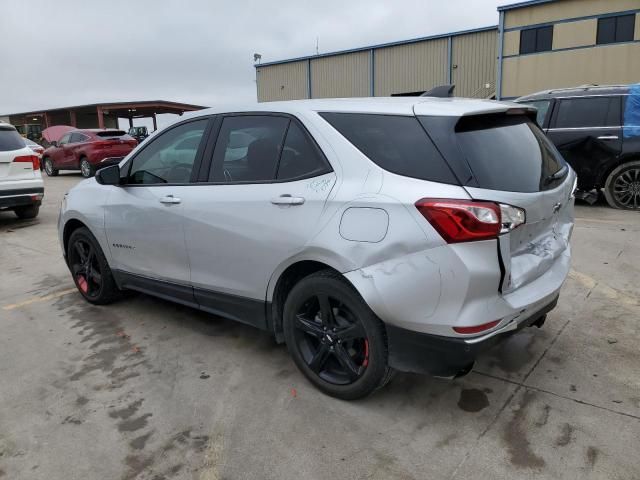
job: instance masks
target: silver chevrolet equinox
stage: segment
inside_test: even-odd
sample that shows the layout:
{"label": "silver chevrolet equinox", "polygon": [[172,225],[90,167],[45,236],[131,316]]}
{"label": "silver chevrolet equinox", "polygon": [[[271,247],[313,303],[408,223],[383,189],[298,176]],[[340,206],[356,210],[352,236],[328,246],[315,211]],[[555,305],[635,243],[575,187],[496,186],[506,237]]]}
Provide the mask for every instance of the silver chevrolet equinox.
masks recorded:
{"label": "silver chevrolet equinox", "polygon": [[525,326],[541,326],[556,302],[569,268],[576,176],[535,123],[535,110],[524,105],[477,100],[414,97],[291,101],[224,110],[210,109],[186,115],[137,147],[120,164],[99,170],[95,178],[82,181],[67,194],[60,210],[59,237],[69,269],[81,295],[94,305],[111,303],[124,290],[137,290],[266,330],[286,344],[299,370],[324,393],[344,399],[361,398],[384,385],[395,370],[453,377],[469,372],[479,352]]}

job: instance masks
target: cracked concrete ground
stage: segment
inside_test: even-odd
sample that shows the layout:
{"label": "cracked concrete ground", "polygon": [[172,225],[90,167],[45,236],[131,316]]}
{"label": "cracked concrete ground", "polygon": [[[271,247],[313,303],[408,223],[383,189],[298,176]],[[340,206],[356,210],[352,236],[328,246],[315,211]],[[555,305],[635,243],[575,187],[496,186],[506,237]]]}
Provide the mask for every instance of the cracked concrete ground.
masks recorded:
{"label": "cracked concrete ground", "polygon": [[469,376],[451,382],[414,375],[399,374],[387,388],[366,400],[350,403],[330,399],[317,391],[297,372],[284,347],[276,345],[269,335],[248,327],[139,294],[108,307],[93,307],[80,299],[64,266],[55,232],[58,206],[63,193],[81,178],[75,174],[46,179],[46,198],[41,214],[35,221],[17,221],[11,213],[0,213],[0,479],[329,479],[519,479],[523,478],[640,479],[640,252],[640,215],[580,204],[573,241],[573,271],[543,329],[527,329],[483,356]]}

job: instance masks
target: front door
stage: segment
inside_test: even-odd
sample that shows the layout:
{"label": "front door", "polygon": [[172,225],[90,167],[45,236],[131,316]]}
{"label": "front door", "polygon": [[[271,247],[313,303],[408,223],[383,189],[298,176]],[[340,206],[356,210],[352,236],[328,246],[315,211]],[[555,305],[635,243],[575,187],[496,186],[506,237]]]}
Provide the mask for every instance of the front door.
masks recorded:
{"label": "front door", "polygon": [[547,134],[566,160],[574,169],[578,175],[579,188],[586,190],[590,190],[595,187],[600,187],[600,172],[607,171],[616,163],[622,149],[621,97],[617,96],[607,97],[592,96],[592,97],[565,98],[557,100]]}
{"label": "front door", "polygon": [[336,180],[335,174],[317,146],[301,123],[291,117],[270,115],[240,115],[224,117],[213,153],[212,166],[208,174],[208,183],[190,189],[185,200],[185,232],[188,252],[191,259],[191,279],[197,300],[205,309],[259,326],[264,326],[264,302],[270,277],[280,264],[298,253],[322,228],[319,222],[326,200]]}
{"label": "front door", "polygon": [[148,280],[159,280],[172,285],[167,285],[167,295],[176,296],[187,302],[193,299],[189,283],[189,261],[185,246],[183,216],[184,209],[183,200],[192,187],[201,153],[209,118],[201,118],[179,124],[154,138],[123,167],[124,185],[113,187],[108,199],[105,220],[107,235],[115,269],[128,274],[139,282],[135,286],[139,288]]}

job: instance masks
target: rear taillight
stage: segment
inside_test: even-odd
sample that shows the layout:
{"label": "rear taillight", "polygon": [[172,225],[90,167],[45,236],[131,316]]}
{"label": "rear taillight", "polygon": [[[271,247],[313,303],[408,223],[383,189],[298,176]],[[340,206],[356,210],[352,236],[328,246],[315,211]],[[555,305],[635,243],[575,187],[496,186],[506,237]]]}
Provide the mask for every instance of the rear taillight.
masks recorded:
{"label": "rear taillight", "polygon": [[14,158],[13,162],[23,163],[31,163],[33,168],[33,170],[39,170],[40,166],[39,160],[38,156],[34,155],[27,155],[25,156],[18,156]]}
{"label": "rear taillight", "polygon": [[525,211],[519,208],[491,202],[451,199],[420,199],[415,205],[420,212],[431,224],[447,243],[457,243],[497,238],[502,233],[507,233],[523,223],[525,219]]}

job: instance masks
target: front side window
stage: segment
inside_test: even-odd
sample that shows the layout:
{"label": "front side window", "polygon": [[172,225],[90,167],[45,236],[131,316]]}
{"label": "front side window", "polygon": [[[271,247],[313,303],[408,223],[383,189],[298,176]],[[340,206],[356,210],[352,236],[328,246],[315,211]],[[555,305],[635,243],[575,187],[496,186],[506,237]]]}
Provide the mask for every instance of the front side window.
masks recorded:
{"label": "front side window", "polygon": [[189,183],[197,154],[209,119],[200,119],[174,127],[158,136],[143,149],[132,161],[127,181],[128,184],[176,184]]}
{"label": "front side window", "polygon": [[541,27],[521,30],[520,41],[520,54],[526,54],[550,51],[552,50],[553,38],[553,26],[547,26]]}
{"label": "front side window", "polygon": [[58,142],[58,146],[61,146],[70,142],[70,138],[71,134],[65,134],[63,137],[62,136]]}
{"label": "front side window", "polygon": [[87,140],[87,137],[84,135],[80,133],[72,133],[70,139],[70,143],[78,143],[83,142]]}
{"label": "front side window", "polygon": [[554,126],[556,128],[577,128],[600,127],[619,126],[621,122],[620,117],[620,97],[592,97],[590,98],[580,98],[562,99],[559,104]]}
{"label": "front side window", "polygon": [[602,18],[598,19],[597,38],[597,44],[605,44],[634,41],[634,39],[636,14],[630,14],[628,15],[624,15]]}

